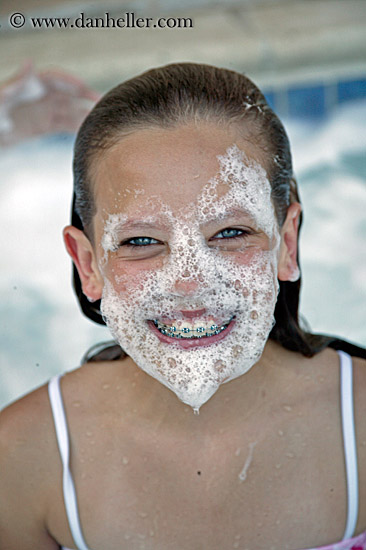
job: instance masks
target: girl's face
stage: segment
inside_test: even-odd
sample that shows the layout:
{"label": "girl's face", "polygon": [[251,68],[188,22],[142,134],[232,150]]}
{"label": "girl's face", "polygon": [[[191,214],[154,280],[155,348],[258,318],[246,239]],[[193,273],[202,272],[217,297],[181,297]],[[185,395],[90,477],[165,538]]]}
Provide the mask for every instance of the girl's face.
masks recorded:
{"label": "girl's face", "polygon": [[174,391],[181,400],[196,409],[209,399],[221,384],[246,372],[259,360],[274,321],[273,314],[278,292],[277,274],[280,244],[279,230],[270,196],[271,191],[261,151],[231,128],[208,124],[182,126],[171,129],[150,129],[137,131],[122,139],[104,153],[95,163],[93,174],[97,211],[94,221],[97,263],[101,281],[102,313],[113,335],[138,366]]}

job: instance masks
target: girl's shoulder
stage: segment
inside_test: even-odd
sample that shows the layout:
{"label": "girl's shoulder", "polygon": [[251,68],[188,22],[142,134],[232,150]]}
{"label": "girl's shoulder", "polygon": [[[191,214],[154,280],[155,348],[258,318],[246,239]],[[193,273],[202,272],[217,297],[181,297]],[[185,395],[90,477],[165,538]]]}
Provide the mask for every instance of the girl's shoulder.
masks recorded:
{"label": "girl's shoulder", "polygon": [[26,490],[29,482],[36,492],[41,491],[52,474],[52,470],[55,463],[54,457],[57,452],[57,445],[55,437],[47,385],[45,384],[4,408],[0,413],[0,471],[7,471],[22,480],[19,490]]}
{"label": "girl's shoulder", "polygon": [[359,476],[359,517],[357,527],[357,533],[366,529],[366,360],[358,357],[353,357],[353,374],[354,410],[357,447],[357,453]]}
{"label": "girl's shoulder", "polygon": [[[52,501],[55,481],[58,477],[57,443],[54,434],[46,386],[43,386],[6,407],[0,414],[0,527],[4,532],[5,541],[9,540],[16,541],[19,547],[26,548],[34,547],[57,548],[51,539],[45,535],[44,521]],[[27,540],[23,537],[22,532],[27,533]]]}
{"label": "girl's shoulder", "polygon": [[42,386],[7,406],[0,413],[0,445],[12,448],[14,457],[18,452],[27,452],[34,447],[38,448],[42,441],[44,441],[52,426],[51,422],[49,401],[48,398],[47,385]]}
{"label": "girl's shoulder", "polygon": [[[46,481],[49,476],[45,473],[50,471],[55,462],[54,458],[58,452],[48,388],[48,383],[45,384],[6,406],[0,413],[0,470],[8,464],[12,471],[16,471],[18,461],[24,480],[29,476],[33,481],[38,474],[41,481],[42,475]],[[87,380],[88,375],[81,375],[81,367],[64,376],[73,379]],[[36,463],[37,468],[33,468]]]}

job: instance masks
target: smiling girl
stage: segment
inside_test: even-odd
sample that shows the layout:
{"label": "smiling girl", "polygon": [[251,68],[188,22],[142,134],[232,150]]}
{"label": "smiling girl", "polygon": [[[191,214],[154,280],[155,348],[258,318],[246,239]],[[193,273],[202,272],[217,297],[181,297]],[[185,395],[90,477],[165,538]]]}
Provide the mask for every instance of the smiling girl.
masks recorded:
{"label": "smiling girl", "polygon": [[366,549],[366,373],[363,350],[339,339],[307,333],[298,324],[300,277],[297,246],[301,211],[286,132],[258,89],[245,77],[232,71],[187,63],[152,70],[118,86],[101,99],[80,128],[75,146],[73,218],[64,231],[65,245],[74,263],[74,284],[83,312],[94,321],[107,324],[115,342],[87,355],[85,364],[9,406],[1,415],[0,527],[4,550],[67,547],[80,550],[190,550],[239,548],[252,550],[321,548],[334,549]]}

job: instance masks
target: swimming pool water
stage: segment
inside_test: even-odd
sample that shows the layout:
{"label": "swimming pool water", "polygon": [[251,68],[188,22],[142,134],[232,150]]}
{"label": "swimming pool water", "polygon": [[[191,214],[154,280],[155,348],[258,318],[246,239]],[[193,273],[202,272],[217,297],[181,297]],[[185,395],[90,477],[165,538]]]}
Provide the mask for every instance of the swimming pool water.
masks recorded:
{"label": "swimming pool water", "polygon": [[[0,152],[1,181],[0,186],[1,253],[2,265],[0,276],[1,310],[0,353],[0,407],[49,379],[53,374],[76,367],[87,347],[98,341],[110,339],[107,328],[97,326],[83,317],[74,298],[71,285],[71,264],[63,246],[61,230],[68,223],[72,190],[71,163],[73,138],[64,136],[54,136],[35,140]],[[292,144],[295,171],[305,214],[300,247],[303,284],[301,311],[314,332],[334,334],[366,346],[366,153],[366,100],[358,100],[341,106],[326,119],[308,122],[290,119],[284,121]]]}

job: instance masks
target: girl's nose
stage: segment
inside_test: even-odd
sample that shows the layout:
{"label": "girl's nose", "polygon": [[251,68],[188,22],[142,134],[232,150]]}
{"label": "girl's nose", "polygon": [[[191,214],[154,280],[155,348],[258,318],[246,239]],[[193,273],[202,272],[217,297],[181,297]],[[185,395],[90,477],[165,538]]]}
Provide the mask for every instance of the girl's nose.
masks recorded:
{"label": "girl's nose", "polygon": [[173,292],[180,295],[185,296],[190,296],[196,293],[199,288],[202,284],[196,276],[188,279],[190,273],[184,272],[178,276],[175,281],[173,285]]}

